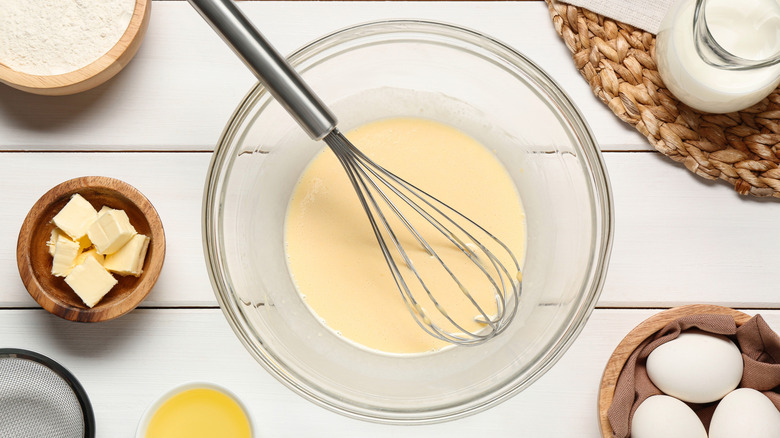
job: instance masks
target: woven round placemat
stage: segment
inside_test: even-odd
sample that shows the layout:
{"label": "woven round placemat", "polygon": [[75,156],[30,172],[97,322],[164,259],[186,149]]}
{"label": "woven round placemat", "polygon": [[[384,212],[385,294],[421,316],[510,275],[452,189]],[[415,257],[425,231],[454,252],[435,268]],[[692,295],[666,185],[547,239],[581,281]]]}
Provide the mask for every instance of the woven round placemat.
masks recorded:
{"label": "woven round placemat", "polygon": [[767,98],[754,106],[743,111],[725,114],[702,113],[679,102],[663,84],[655,64],[655,35],[584,9],[550,0],[546,0],[555,29],[571,52],[575,65],[590,85],[595,95],[607,105],[619,118],[635,127],[657,150],[674,160],[683,163],[691,172],[708,179],[722,179],[731,183],[739,194],[780,197],[780,86]]}

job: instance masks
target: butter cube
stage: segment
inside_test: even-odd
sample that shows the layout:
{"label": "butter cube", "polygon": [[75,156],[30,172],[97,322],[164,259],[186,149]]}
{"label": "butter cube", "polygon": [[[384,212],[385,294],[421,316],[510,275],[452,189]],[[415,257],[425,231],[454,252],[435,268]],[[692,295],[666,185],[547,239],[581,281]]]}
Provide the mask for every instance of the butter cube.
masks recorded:
{"label": "butter cube", "polygon": [[51,230],[50,238],[47,243],[47,245],[49,252],[52,257],[55,255],[55,251],[56,245],[58,238],[64,234],[59,228],[55,227]]}
{"label": "butter cube", "polygon": [[53,275],[63,277],[67,276],[71,271],[75,264],[75,261],[79,254],[80,250],[79,244],[73,241],[65,235],[61,235],[56,238],[55,249],[51,271]]}
{"label": "butter cube", "polygon": [[86,234],[88,229],[97,217],[97,212],[88,201],[76,193],[57,215],[54,216],[53,221],[57,227],[69,236],[74,241],[81,239]]}
{"label": "butter cube", "polygon": [[110,271],[120,275],[132,275],[137,277],[141,275],[142,269],[149,243],[150,238],[144,235],[136,234],[124,246],[114,253],[106,256],[104,263],[104,267]]}
{"label": "butter cube", "polygon": [[87,233],[90,239],[99,253],[104,254],[111,254],[117,251],[131,239],[136,233],[134,227],[130,224],[128,216],[123,210],[109,209],[103,209],[92,224],[89,227]]}
{"label": "butter cube", "polygon": [[84,262],[74,267],[69,275],[65,277],[65,281],[83,301],[90,308],[99,302],[111,289],[118,282],[93,256],[87,256]]}
{"label": "butter cube", "polygon": [[78,265],[84,262],[87,257],[93,257],[102,265],[105,259],[105,255],[99,254],[95,248],[90,248],[89,250],[85,251],[78,255],[73,265]]}

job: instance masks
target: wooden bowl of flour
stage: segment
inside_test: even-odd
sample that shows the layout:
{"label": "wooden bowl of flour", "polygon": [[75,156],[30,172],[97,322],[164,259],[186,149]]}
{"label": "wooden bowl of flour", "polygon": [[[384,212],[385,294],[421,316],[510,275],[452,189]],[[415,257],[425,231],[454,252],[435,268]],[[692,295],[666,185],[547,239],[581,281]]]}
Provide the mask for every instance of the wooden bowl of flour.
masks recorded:
{"label": "wooden bowl of flour", "polygon": [[[17,7],[12,3],[4,19],[13,20],[16,26],[39,30],[36,34],[43,34],[46,29],[51,29],[49,41],[57,41],[51,45],[33,42],[28,38],[18,40],[13,49],[0,50],[0,82],[27,92],[44,95],[65,95],[78,93],[95,87],[109,80],[126,66],[139,49],[148,25],[152,0],[134,0],[92,0],[93,10],[74,9],[76,2],[56,2],[62,10],[45,6],[43,0],[16,0]],[[46,26],[56,20],[60,23],[64,21],[85,28],[80,37],[74,33],[57,34],[57,29],[64,26]],[[71,64],[82,64],[88,62],[84,66],[68,69]],[[61,50],[57,44],[62,44],[69,49]],[[123,27],[129,13],[129,25]],[[115,36],[121,34],[118,41],[113,43]],[[113,34],[114,39],[100,35]],[[92,43],[82,45],[85,40]],[[4,25],[0,16],[0,26]],[[111,17],[102,17],[106,13]]]}

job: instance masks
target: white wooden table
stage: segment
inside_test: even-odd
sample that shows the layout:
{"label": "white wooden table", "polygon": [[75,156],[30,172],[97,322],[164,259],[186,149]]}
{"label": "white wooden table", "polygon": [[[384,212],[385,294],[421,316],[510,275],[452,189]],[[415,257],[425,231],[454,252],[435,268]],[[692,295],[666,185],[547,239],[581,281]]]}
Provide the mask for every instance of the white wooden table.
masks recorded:
{"label": "white wooden table", "polygon": [[[529,388],[503,404],[474,416],[445,424],[417,427],[393,427],[348,419],[307,402],[273,379],[240,345],[217,306],[205,269],[201,243],[201,199],[210,153],[233,109],[255,80],[185,1],[154,1],[150,28],[140,52],[127,68],[109,83],[83,94],[54,98],[30,95],[0,85],[0,295],[0,347],[27,348],[52,357],[71,370],[85,386],[94,407],[99,437],[132,437],[143,410],[162,392],[184,381],[203,380],[225,385],[240,395],[252,411],[259,437],[473,437],[478,436],[599,437],[595,398],[602,370],[614,347],[631,328],[660,309],[686,303],[716,303],[763,315],[774,329],[780,329],[780,203],[738,196],[728,185],[704,181],[652,150],[640,135],[621,123],[593,96],[552,27],[544,2],[253,2],[240,5],[282,52],[288,53],[324,33],[356,23],[387,18],[423,18],[455,23],[488,33],[522,51],[550,73],[580,106],[602,146],[614,193],[615,233],[610,269],[600,301],[581,335],[556,366]],[[155,205],[165,225],[168,248],[165,265],[157,285],[140,308],[117,320],[93,325],[66,322],[41,310],[25,291],[16,269],[15,252],[17,233],[28,210],[43,193],[63,180],[86,175],[104,175],[122,179],[140,189]]]}

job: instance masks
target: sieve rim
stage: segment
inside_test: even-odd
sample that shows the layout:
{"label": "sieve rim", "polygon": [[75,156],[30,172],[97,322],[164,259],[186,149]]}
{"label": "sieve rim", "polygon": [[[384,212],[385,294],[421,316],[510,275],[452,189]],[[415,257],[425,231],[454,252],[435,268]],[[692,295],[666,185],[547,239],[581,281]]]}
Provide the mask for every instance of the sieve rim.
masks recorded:
{"label": "sieve rim", "polygon": [[80,405],[84,422],[84,438],[95,438],[95,422],[93,409],[86,392],[83,387],[73,374],[60,364],[52,359],[42,354],[25,349],[13,348],[0,348],[0,359],[7,358],[15,358],[29,360],[35,362],[44,366],[52,371],[65,381],[72,390]]}

